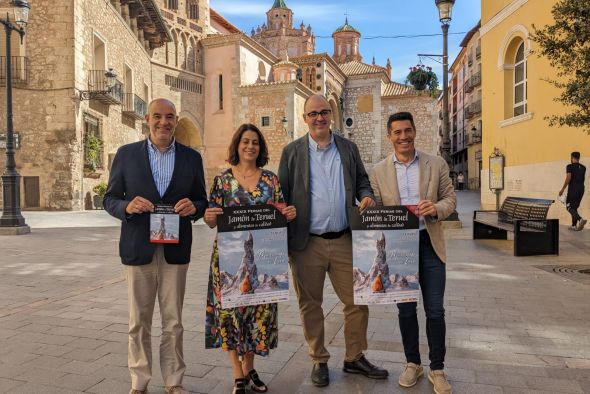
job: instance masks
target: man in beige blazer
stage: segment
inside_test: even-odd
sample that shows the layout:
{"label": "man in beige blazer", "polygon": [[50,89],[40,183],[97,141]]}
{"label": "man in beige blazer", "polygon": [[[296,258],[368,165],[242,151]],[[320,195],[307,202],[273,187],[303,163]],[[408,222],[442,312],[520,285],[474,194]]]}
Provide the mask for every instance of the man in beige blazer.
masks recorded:
{"label": "man in beige blazer", "polygon": [[[456,198],[446,162],[441,157],[428,155],[415,149],[414,142],[416,131],[412,115],[407,112],[400,112],[390,116],[388,123],[388,137],[393,147],[393,153],[374,167],[370,174],[370,181],[377,203],[385,206],[398,205],[416,205],[420,220],[419,275],[426,318],[426,331],[429,347],[430,367],[428,377],[436,394],[449,394],[453,391],[444,373],[445,341],[446,330],[443,305],[446,276],[445,264],[446,258],[444,238],[441,222],[453,212],[456,206]],[[402,387],[412,387],[423,373],[419,350],[419,330],[416,310],[417,302],[398,304],[400,330],[407,362],[398,382]]]}

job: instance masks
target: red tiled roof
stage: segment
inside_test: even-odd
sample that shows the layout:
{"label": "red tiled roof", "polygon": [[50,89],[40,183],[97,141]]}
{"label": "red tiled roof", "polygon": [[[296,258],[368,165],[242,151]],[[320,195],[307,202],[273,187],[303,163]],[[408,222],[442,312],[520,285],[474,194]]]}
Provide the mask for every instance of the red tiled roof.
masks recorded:
{"label": "red tiled roof", "polygon": [[386,85],[382,93],[382,97],[393,96],[413,94],[417,94],[415,90],[412,86],[403,84],[396,82],[391,82]]}
{"label": "red tiled roof", "polygon": [[371,74],[382,73],[387,73],[385,68],[375,65],[371,65],[356,61],[350,61],[350,62],[339,64],[340,69],[348,76],[355,75]]}

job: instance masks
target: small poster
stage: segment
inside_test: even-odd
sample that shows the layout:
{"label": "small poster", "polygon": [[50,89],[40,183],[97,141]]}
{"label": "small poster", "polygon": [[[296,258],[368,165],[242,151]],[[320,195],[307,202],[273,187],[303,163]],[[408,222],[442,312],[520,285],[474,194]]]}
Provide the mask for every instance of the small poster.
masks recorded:
{"label": "small poster", "polygon": [[504,190],[504,156],[501,155],[497,156],[489,156],[489,188],[492,190]]}
{"label": "small poster", "polygon": [[179,244],[179,215],[174,211],[174,207],[172,205],[164,204],[156,204],[154,210],[150,215],[150,243],[172,243]]}
{"label": "small poster", "polygon": [[223,208],[223,214],[218,216],[217,222],[218,228],[218,235],[217,242],[219,254],[219,267],[221,283],[221,297],[220,301],[223,308],[230,308],[286,301],[289,299],[288,260],[287,221],[276,206],[270,205],[257,205],[246,207],[229,207]]}
{"label": "small poster", "polygon": [[391,304],[417,301],[420,295],[419,274],[419,220],[415,212],[416,206],[390,206],[369,208],[361,215],[355,207],[349,211],[350,222],[352,231],[353,253],[353,275],[354,301],[356,305]]}

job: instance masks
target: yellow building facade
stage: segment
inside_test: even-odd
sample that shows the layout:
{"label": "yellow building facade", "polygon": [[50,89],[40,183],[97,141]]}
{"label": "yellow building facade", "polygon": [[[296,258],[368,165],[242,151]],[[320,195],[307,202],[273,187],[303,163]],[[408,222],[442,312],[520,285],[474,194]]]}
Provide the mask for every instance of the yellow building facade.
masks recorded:
{"label": "yellow building facade", "polygon": [[[546,116],[562,114],[573,110],[553,100],[561,93],[545,79],[556,79],[557,70],[550,66],[548,59],[538,55],[538,45],[531,40],[533,25],[538,28],[554,23],[551,10],[557,0],[481,0],[482,16],[480,34],[481,52],[482,94],[482,152],[483,166],[481,184],[481,202],[484,209],[494,208],[497,199],[489,188],[489,157],[496,149],[505,156],[504,187],[500,195],[500,202],[507,196],[516,196],[552,199],[556,201],[549,213],[549,217],[561,219],[561,224],[569,224],[570,217],[562,204],[556,198],[565,178],[565,166],[569,164],[571,151],[581,151],[581,162],[590,168],[590,136],[580,128],[560,127],[549,127]],[[587,192],[578,211],[584,217],[590,217],[590,196]]]}

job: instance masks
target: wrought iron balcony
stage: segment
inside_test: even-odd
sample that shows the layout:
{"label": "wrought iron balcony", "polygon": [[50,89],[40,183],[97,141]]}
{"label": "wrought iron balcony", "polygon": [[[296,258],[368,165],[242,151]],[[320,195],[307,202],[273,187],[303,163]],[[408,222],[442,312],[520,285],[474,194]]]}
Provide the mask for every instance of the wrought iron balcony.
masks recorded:
{"label": "wrought iron balcony", "polygon": [[123,97],[123,84],[115,78],[109,78],[104,70],[88,70],[88,86],[87,90],[81,92],[81,99],[86,100],[95,100],[108,105],[118,105],[122,103]]}
{"label": "wrought iron balcony", "polygon": [[481,130],[473,129],[472,129],[468,135],[468,145],[473,145],[481,142],[482,137],[481,136]]}
{"label": "wrought iron balcony", "polygon": [[481,72],[477,72],[471,76],[470,81],[471,85],[474,87],[481,85]]}
{"label": "wrought iron balcony", "polygon": [[[29,73],[28,58],[21,56],[11,56],[12,82],[12,86],[22,86],[28,84],[29,77]],[[0,86],[6,86],[6,60],[6,56],[0,56]]]}
{"label": "wrought iron balcony", "polygon": [[124,93],[123,95],[122,110],[123,114],[134,118],[140,120],[144,118],[147,113],[147,106],[145,101],[135,94],[131,93]]}
{"label": "wrought iron balcony", "polygon": [[470,112],[469,106],[466,106],[464,109],[464,119],[468,119],[472,116]]}
{"label": "wrought iron balcony", "polygon": [[471,76],[465,86],[466,92],[470,92],[476,87],[480,85],[481,85],[481,72],[477,72]]}
{"label": "wrought iron balcony", "polygon": [[470,113],[473,113],[473,115],[477,115],[481,113],[482,111],[481,100],[477,100],[470,105]]}

